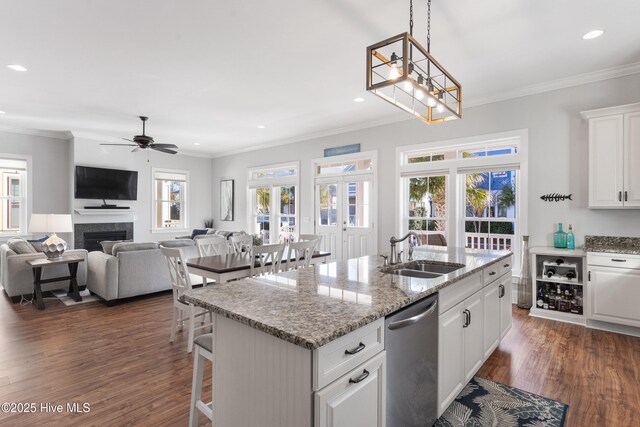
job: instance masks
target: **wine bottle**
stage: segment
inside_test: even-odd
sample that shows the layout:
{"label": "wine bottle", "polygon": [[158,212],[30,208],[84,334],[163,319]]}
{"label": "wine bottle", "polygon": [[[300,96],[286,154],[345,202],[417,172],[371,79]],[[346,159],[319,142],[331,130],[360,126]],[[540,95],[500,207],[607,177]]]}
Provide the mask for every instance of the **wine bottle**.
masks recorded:
{"label": "wine bottle", "polygon": [[548,267],[546,271],[546,275],[549,279],[550,278],[555,275],[556,271],[555,268],[551,267]]}
{"label": "wine bottle", "polygon": [[562,257],[558,257],[556,260],[556,264],[559,265],[563,264],[565,263],[565,259]]}
{"label": "wine bottle", "polygon": [[576,274],[574,270],[569,270],[566,274],[566,278],[570,280],[574,279],[576,278]]}

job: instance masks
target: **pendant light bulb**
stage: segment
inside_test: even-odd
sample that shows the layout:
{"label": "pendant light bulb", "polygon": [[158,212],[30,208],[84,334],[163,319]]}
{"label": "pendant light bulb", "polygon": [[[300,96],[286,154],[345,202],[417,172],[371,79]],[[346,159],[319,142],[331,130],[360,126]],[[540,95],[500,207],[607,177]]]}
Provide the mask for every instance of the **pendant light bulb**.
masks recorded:
{"label": "pendant light bulb", "polygon": [[432,107],[436,106],[437,103],[436,103],[435,99],[431,96],[430,95],[427,101],[427,106]]}
{"label": "pendant light bulb", "polygon": [[442,113],[444,110],[444,108],[440,103],[437,107],[437,111],[438,113]]}
{"label": "pendant light bulb", "polygon": [[412,89],[413,85],[407,80],[405,80],[403,84],[403,88],[406,92],[410,92]]}
{"label": "pendant light bulb", "polygon": [[391,59],[389,63],[390,67],[389,74],[389,80],[391,80],[399,77],[400,75],[397,65],[398,56],[397,56],[394,51],[391,56]]}
{"label": "pendant light bulb", "polygon": [[425,95],[423,91],[419,89],[416,89],[415,96],[418,100],[422,100],[423,99]]}

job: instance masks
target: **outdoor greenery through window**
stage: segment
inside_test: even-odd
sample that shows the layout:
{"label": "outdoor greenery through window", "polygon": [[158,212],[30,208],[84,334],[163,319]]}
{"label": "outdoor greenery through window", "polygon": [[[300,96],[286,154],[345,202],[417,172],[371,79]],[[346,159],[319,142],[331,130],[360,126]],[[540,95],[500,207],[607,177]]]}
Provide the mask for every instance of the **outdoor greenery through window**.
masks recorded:
{"label": "outdoor greenery through window", "polygon": [[258,170],[249,170],[249,182],[248,187],[251,205],[249,209],[252,233],[259,236],[266,243],[273,243],[294,241],[299,233],[297,217],[297,182],[298,166],[296,164],[272,167]]}
{"label": "outdoor greenery through window", "polygon": [[18,233],[25,232],[26,226],[26,199],[25,195],[26,191],[26,173],[27,163],[25,160],[9,159],[0,159],[0,173],[2,184],[0,191],[0,200],[2,204],[2,208],[0,212],[0,233]]}
{"label": "outdoor greenery through window", "polygon": [[508,250],[513,250],[517,225],[516,210],[516,178],[517,174],[515,170],[473,173],[464,175],[466,184],[465,211],[465,238],[467,247],[479,249]]}
{"label": "outdoor greenery through window", "polygon": [[429,244],[442,246],[446,246],[447,204],[446,196],[447,192],[447,176],[425,176],[408,178],[409,183],[408,230],[415,231],[420,235],[420,239],[419,244],[424,245]]}
{"label": "outdoor greenery through window", "polygon": [[188,175],[185,173],[169,171],[154,171],[154,199],[153,226],[155,230],[172,229],[187,229],[186,216],[186,201],[187,181]]}

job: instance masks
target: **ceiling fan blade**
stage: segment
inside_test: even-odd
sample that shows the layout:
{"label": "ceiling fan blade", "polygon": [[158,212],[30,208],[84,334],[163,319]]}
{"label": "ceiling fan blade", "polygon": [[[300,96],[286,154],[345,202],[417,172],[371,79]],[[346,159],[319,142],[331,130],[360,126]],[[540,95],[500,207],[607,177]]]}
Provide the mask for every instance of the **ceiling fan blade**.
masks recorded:
{"label": "ceiling fan blade", "polygon": [[165,153],[172,154],[177,154],[177,151],[172,150],[167,148],[159,147],[155,144],[148,147],[151,148],[151,149]]}
{"label": "ceiling fan blade", "polygon": [[134,148],[131,152],[137,152],[141,150],[141,148],[139,147]]}
{"label": "ceiling fan blade", "polygon": [[178,147],[174,144],[160,144],[154,143],[153,146],[161,148],[172,149],[178,149]]}
{"label": "ceiling fan blade", "polygon": [[133,142],[135,143],[136,142],[132,140],[127,138],[121,138],[126,141]]}
{"label": "ceiling fan blade", "polygon": [[99,145],[106,146],[132,146],[136,147],[139,145],[135,144],[114,144],[106,143],[102,143]]}

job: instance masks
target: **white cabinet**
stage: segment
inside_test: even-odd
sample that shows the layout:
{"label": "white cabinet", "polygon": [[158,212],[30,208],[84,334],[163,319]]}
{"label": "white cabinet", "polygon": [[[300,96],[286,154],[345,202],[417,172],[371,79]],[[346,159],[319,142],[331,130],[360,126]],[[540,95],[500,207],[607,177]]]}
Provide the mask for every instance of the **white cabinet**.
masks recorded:
{"label": "white cabinet", "polygon": [[589,208],[640,208],[640,169],[634,166],[640,162],[640,103],[626,106],[608,108],[583,112],[582,116],[589,119]]}
{"label": "white cabinet", "polygon": [[490,356],[498,345],[501,337],[500,325],[501,311],[502,313],[500,294],[500,281],[496,281],[487,286],[483,289],[484,309],[484,352],[485,358]]}
{"label": "white cabinet", "polygon": [[500,330],[500,338],[503,338],[511,328],[512,324],[512,294],[511,275],[507,274],[501,278],[498,288],[499,288],[500,322],[499,320]]}
{"label": "white cabinet", "polygon": [[466,383],[463,382],[464,378],[464,331],[463,326],[465,322],[464,318],[467,317],[463,314],[464,306],[464,300],[446,312],[439,316],[438,371],[438,399],[439,403],[438,412],[439,417],[462,389]]}
{"label": "white cabinet", "polygon": [[499,344],[501,339],[511,327],[511,257],[486,267],[481,273],[477,273],[441,290],[439,294],[439,303],[440,309],[438,331],[438,417],[444,412]]}
{"label": "white cabinet", "polygon": [[477,371],[484,361],[483,332],[484,314],[483,293],[481,289],[443,314],[439,316],[439,353],[438,358],[439,370],[438,385],[439,407],[439,416],[443,412]]}
{"label": "white cabinet", "polygon": [[640,307],[638,303],[640,299],[640,256],[612,254],[590,254],[586,257],[588,261],[589,281],[588,287],[589,293],[587,319],[637,327],[640,327]]}
{"label": "white cabinet", "polygon": [[315,427],[384,427],[385,421],[385,400],[386,390],[385,385],[386,353],[382,352],[365,363],[342,377],[315,394]]}

